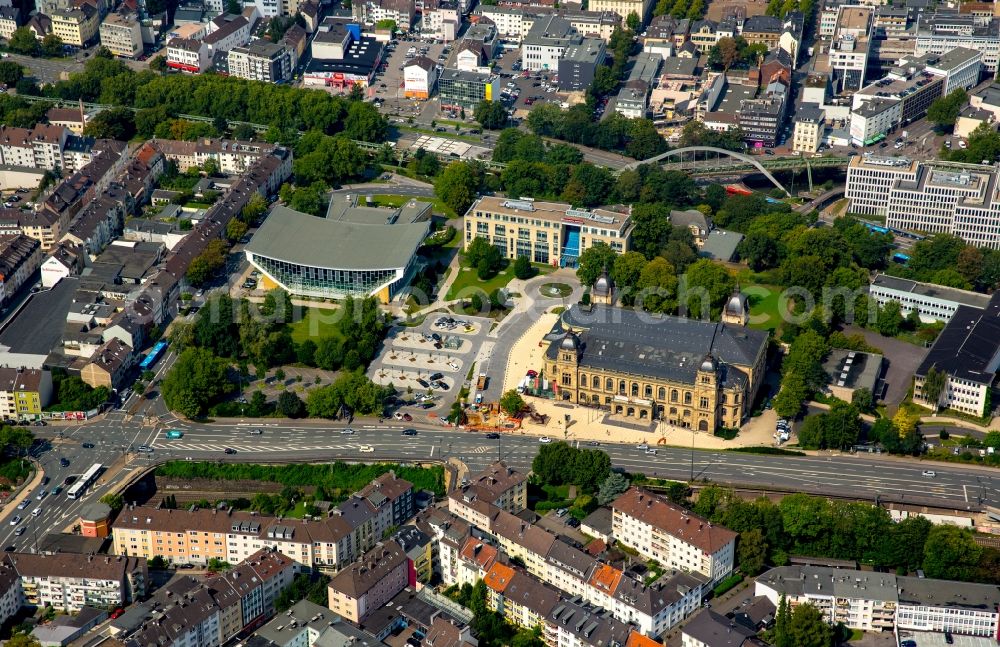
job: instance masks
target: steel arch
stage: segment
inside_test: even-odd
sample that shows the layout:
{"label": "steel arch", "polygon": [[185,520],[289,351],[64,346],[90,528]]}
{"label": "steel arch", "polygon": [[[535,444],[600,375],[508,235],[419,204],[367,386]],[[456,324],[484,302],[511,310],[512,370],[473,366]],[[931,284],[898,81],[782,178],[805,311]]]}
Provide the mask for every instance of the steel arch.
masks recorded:
{"label": "steel arch", "polygon": [[656,163],[666,158],[684,154],[691,152],[712,152],[734,158],[753,166],[786,195],[790,195],[787,191],[765,167],[757,160],[750,156],[724,149],[714,147],[700,146],[692,146],[670,150],[645,160],[633,162],[625,166],[622,170],[636,169],[639,165]]}

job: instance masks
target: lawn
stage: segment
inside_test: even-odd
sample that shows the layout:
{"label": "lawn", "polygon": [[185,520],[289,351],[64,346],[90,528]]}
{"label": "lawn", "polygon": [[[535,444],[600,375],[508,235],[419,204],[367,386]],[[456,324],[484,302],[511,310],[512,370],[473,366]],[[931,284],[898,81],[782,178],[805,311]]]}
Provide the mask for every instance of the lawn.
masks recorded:
{"label": "lawn", "polygon": [[425,202],[431,202],[433,205],[433,210],[444,214],[449,218],[453,218],[457,217],[454,211],[442,201],[435,197],[431,198],[422,196],[408,196],[389,194],[376,194],[372,196],[376,206],[397,208],[400,207],[410,200],[414,199]]}
{"label": "lawn", "polygon": [[292,340],[298,344],[310,338],[315,342],[324,337],[335,336],[341,336],[337,325],[336,308],[307,308],[301,320],[290,324]]}
{"label": "lawn", "polygon": [[[444,300],[453,300],[461,297],[470,298],[472,293],[467,290],[463,296],[463,291],[473,287],[481,289],[487,294],[491,294],[498,289],[504,287],[514,278],[513,263],[508,263],[507,267],[492,278],[485,281],[480,280],[475,269],[461,268],[457,277],[451,286]],[[546,265],[533,265],[539,275],[544,275],[554,271],[553,267]]]}
{"label": "lawn", "polygon": [[750,327],[757,329],[766,330],[776,329],[780,327],[783,321],[780,311],[783,305],[780,300],[781,288],[773,285],[752,285],[745,289],[750,307]]}

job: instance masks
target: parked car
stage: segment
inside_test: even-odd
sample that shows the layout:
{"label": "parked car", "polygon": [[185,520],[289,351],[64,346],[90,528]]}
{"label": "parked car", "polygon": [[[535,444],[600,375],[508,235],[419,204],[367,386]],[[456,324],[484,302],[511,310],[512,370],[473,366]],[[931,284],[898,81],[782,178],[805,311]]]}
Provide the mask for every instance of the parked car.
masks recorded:
{"label": "parked car", "polygon": [[344,428],[339,432],[343,435],[351,435],[355,434],[355,430],[351,428]]}

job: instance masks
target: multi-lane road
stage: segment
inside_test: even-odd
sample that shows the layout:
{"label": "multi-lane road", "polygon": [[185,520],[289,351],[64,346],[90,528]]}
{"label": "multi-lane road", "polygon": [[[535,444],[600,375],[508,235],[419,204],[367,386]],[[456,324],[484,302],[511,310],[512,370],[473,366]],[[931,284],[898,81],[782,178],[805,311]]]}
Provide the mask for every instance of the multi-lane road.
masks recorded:
{"label": "multi-lane road", "polygon": [[[96,462],[111,466],[99,483],[82,500],[70,501],[63,494],[32,502],[27,510],[4,509],[0,521],[0,544],[28,551],[45,532],[61,530],[73,523],[82,506],[147,466],[165,460],[283,461],[388,460],[409,462],[457,457],[475,471],[500,457],[518,469],[528,470],[540,444],[538,438],[504,433],[500,441],[487,439],[483,433],[409,423],[420,432],[415,436],[402,436],[403,423],[357,420],[351,425],[355,434],[343,434],[344,423],[289,421],[255,424],[236,422],[202,424],[172,420],[143,425],[142,418],[117,411],[91,423],[63,428],[45,427],[37,432],[52,439],[51,447],[36,454],[52,485]],[[841,496],[880,497],[917,502],[931,498],[961,507],[968,504],[1000,502],[1000,479],[989,471],[966,467],[869,456],[774,456],[660,447],[654,456],[631,445],[601,443],[616,467],[668,479],[708,481],[754,487],[824,493]],[[8,520],[16,513],[24,517],[27,531],[18,538]],[[172,441],[164,436],[168,429],[181,430],[184,437]],[[39,504],[45,511],[36,519],[29,514]],[[139,445],[152,447],[152,453],[137,453]],[[70,467],[60,467],[59,458],[70,460]],[[924,476],[925,470],[934,470],[935,476]],[[236,454],[225,454],[226,448],[236,450]]]}

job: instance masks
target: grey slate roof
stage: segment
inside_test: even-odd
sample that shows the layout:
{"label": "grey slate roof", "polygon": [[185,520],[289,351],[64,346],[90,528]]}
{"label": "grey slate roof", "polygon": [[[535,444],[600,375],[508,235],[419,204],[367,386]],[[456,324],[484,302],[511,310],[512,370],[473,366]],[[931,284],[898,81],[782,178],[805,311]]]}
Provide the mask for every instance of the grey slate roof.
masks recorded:
{"label": "grey slate roof", "polygon": [[[752,366],[767,339],[767,333],[742,327],[726,326],[721,323],[668,316],[656,316],[631,310],[598,305],[592,306],[589,312],[576,305],[562,314],[564,327],[583,331],[580,335],[582,346],[580,366],[687,382],[694,381],[698,366],[709,353],[724,364]],[[556,339],[546,352],[550,358],[554,358],[561,340]]]}

